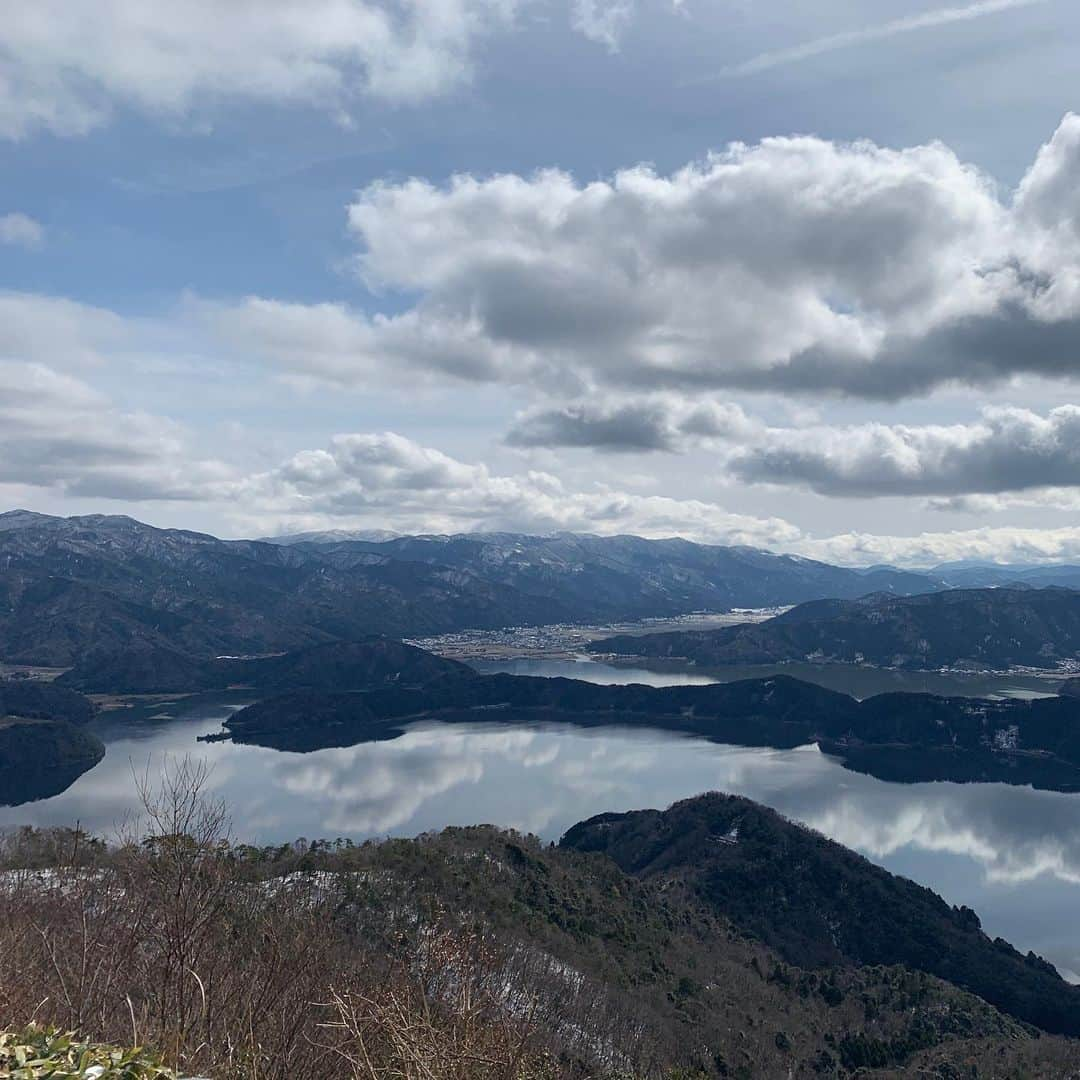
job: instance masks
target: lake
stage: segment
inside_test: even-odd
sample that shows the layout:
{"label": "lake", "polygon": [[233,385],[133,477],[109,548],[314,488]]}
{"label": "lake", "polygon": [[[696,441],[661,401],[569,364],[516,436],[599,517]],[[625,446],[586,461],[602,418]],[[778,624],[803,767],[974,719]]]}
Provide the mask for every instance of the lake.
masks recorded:
{"label": "lake", "polygon": [[506,672],[521,675],[559,676],[599,683],[641,683],[654,686],[695,685],[768,677],[781,674],[811,682],[862,699],[881,693],[898,691],[968,697],[1029,698],[1054,695],[1064,676],[1010,673],[1005,674],[985,673],[970,674],[912,671],[843,664],[788,663],[769,665],[741,665],[707,668],[676,660],[646,659],[604,662],[581,657],[576,659],[536,659],[532,658],[485,660],[470,658],[465,661],[483,673]]}
{"label": "lake", "polygon": [[[270,843],[298,838],[407,836],[453,824],[494,823],[557,839],[570,824],[599,812],[658,807],[709,789],[747,795],[853,848],[888,869],[930,886],[951,902],[976,909],[987,931],[1047,957],[1073,980],[1080,974],[1080,797],[998,784],[892,784],[846,770],[813,747],[782,751],[724,746],[677,734],[635,729],[422,723],[387,741],[299,754],[225,743],[199,744],[196,737],[211,732],[250,696],[234,694],[196,697],[104,715],[95,725],[108,746],[105,759],[58,797],[0,811],[0,825],[71,825],[106,834],[137,810],[132,773],[158,769],[165,757],[200,756],[212,766],[211,789],[227,801],[237,839]],[[698,675],[565,662],[531,661],[529,667],[509,660],[500,667],[530,674],[573,674],[601,681],[703,679]]]}

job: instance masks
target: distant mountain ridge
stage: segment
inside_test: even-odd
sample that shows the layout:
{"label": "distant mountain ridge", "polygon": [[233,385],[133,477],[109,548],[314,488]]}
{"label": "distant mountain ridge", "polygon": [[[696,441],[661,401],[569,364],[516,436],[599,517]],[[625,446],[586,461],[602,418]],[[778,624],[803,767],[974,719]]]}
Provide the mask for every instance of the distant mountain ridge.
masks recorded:
{"label": "distant mountain ridge", "polygon": [[998,565],[961,564],[953,566],[944,565],[935,568],[930,573],[948,582],[950,586],[962,588],[991,587],[1053,587],[1080,588],[1080,566],[1068,564],[1038,565]]}
{"label": "distant mountain ridge", "polygon": [[384,542],[398,538],[401,534],[391,530],[373,529],[333,529],[283,534],[258,538],[263,542],[287,546],[302,543],[316,543],[320,544],[337,543],[353,541]]}
{"label": "distant mountain ridge", "polygon": [[826,596],[853,597],[877,590],[908,594],[942,587],[942,582],[921,574],[889,569],[862,571],[741,547],[716,547],[675,540],[563,535],[548,537],[495,534],[280,544],[249,540],[223,540],[195,531],[153,528],[128,517],[96,515],[66,518],[16,511],[0,515],[0,660],[68,667],[92,648],[110,651],[140,646],[171,649],[190,658],[280,652],[336,640],[353,640],[373,633],[415,638],[458,630],[575,622],[594,623],[796,603]]}
{"label": "distant mountain ridge", "polygon": [[1004,670],[1016,666],[1046,668],[1080,659],[1080,592],[1056,587],[1042,589],[1028,588],[959,589],[907,597],[873,594],[854,601],[832,599],[808,602],[764,622],[709,630],[612,637],[590,643],[596,653],[685,658],[702,665],[761,664],[800,661],[858,663],[926,670],[955,667]]}

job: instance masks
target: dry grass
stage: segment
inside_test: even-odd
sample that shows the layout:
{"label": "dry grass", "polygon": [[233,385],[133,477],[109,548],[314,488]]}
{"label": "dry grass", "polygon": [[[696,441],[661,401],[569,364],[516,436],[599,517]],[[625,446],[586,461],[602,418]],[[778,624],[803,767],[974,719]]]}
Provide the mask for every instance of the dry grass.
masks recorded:
{"label": "dry grass", "polygon": [[411,934],[396,952],[368,935],[346,890],[325,887],[318,876],[297,875],[276,883],[243,879],[226,835],[224,808],[204,798],[205,776],[197,765],[181,764],[170,770],[158,788],[142,782],[146,819],[108,850],[72,832],[69,851],[55,851],[51,868],[5,873],[0,911],[0,1026],[13,1029],[34,1021],[101,1041],[157,1048],[166,1063],[185,1074],[242,1080],[325,1080],[375,1077],[506,1080],[551,1074],[535,1017],[526,991],[494,943],[466,929],[411,917]]}

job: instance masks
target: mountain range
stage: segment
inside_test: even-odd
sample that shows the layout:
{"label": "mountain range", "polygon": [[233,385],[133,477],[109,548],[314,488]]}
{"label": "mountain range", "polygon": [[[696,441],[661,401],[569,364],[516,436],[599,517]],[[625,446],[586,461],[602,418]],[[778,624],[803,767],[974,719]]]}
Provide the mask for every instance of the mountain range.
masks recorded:
{"label": "mountain range", "polygon": [[546,537],[494,534],[291,543],[219,539],[199,532],[155,528],[122,516],[53,517],[16,510],[0,516],[0,661],[70,666],[90,648],[112,651],[137,646],[168,647],[190,657],[278,652],[329,641],[354,639],[373,633],[416,638],[466,628],[485,629],[570,622],[593,623],[795,603],[823,597],[857,597],[874,590],[908,594],[944,587],[930,576],[888,568],[863,571],[747,548],[698,545],[686,541],[568,535]]}

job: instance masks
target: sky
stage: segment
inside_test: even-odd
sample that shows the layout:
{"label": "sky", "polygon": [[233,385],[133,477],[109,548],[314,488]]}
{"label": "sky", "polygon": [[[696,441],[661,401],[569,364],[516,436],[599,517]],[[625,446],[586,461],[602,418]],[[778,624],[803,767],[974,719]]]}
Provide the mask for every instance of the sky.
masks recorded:
{"label": "sky", "polygon": [[233,537],[328,529],[631,533],[762,547],[851,565],[1080,561],[1080,121],[1076,74],[1080,8],[1067,0],[873,0],[232,0],[41,0],[0,23],[0,506],[60,514],[111,513]]}

